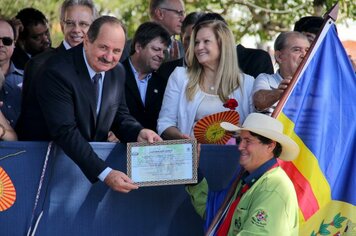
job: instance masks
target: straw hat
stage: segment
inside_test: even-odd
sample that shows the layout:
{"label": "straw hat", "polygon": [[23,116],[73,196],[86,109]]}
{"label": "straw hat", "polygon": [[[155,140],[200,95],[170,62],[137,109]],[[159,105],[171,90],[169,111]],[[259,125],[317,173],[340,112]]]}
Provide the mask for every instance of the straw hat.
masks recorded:
{"label": "straw hat", "polygon": [[283,124],[279,121],[267,115],[262,114],[258,113],[252,113],[248,115],[243,124],[241,128],[237,126],[227,122],[223,122],[220,124],[222,128],[228,131],[231,131],[239,133],[242,130],[247,130],[265,137],[275,141],[281,144],[282,148],[281,154],[279,158],[286,161],[291,161],[295,159],[298,155],[300,150],[298,145],[289,137],[283,133]]}

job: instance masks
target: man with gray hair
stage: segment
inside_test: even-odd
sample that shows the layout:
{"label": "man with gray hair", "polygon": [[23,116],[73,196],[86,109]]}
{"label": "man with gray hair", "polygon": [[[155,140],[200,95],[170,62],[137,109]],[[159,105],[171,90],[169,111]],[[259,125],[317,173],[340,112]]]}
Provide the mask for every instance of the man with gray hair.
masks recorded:
{"label": "man with gray hair", "polygon": [[28,139],[32,137],[23,137],[23,126],[25,121],[29,119],[37,119],[44,122],[43,116],[39,113],[34,111],[38,110],[39,104],[36,94],[37,87],[40,82],[41,75],[49,58],[53,56],[60,56],[60,53],[69,49],[82,43],[85,36],[91,24],[97,17],[97,11],[92,0],[65,0],[61,6],[60,23],[64,38],[63,42],[56,48],[45,52],[31,59],[27,64],[24,74],[24,78],[22,96],[22,105],[21,112],[16,129],[19,134],[19,139]]}
{"label": "man with gray hair", "polygon": [[151,20],[161,25],[168,31],[171,36],[171,44],[168,49],[168,52],[166,56],[165,61],[175,60],[184,56],[184,49],[181,42],[175,39],[175,35],[180,35],[182,23],[185,17],[185,11],[184,2],[181,0],[151,0],[149,8]]}
{"label": "man with gray hair", "polygon": [[263,113],[270,115],[273,111],[285,90],[288,86],[300,63],[301,63],[309,48],[310,44],[306,36],[299,32],[291,31],[281,33],[277,38],[274,45],[275,55],[275,59],[279,67],[278,71],[274,74],[268,74],[262,73],[256,78],[252,92],[254,105],[257,111]]}
{"label": "man with gray hair", "polygon": [[64,39],[62,43],[65,48],[68,49],[77,45],[83,42],[84,35],[86,34],[91,24],[97,17],[97,11],[94,4],[91,0],[65,0],[61,6],[61,10],[60,21],[61,29],[64,35]]}
{"label": "man with gray hair", "polygon": [[[171,43],[168,48],[165,55],[165,62],[178,59],[184,57],[184,50],[183,46],[181,42],[175,39],[175,35],[180,35],[182,23],[185,17],[185,8],[183,0],[150,0],[149,9],[149,14],[152,21],[157,23],[164,27],[168,32],[171,37]],[[130,56],[131,40],[128,40],[126,43],[124,52],[120,60],[122,62]]]}

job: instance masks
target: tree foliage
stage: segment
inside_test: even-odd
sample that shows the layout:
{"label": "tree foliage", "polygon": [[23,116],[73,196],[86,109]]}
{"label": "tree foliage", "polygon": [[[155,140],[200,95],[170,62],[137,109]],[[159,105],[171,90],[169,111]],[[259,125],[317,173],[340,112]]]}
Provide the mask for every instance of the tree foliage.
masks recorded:
{"label": "tree foliage", "polygon": [[[269,40],[279,32],[291,30],[294,24],[300,17],[308,15],[315,15],[322,16],[326,11],[332,7],[336,0],[185,0],[186,10],[188,13],[193,11],[216,12],[221,14],[227,20],[237,39],[245,35],[249,35],[256,36],[258,41],[262,42]],[[100,14],[107,14],[114,15],[123,20],[127,27],[128,31],[128,36],[131,37],[140,23],[149,20],[148,8],[149,0],[94,0],[99,10]],[[40,10],[47,16],[51,23],[52,33],[55,43],[57,43],[62,39],[59,24],[59,8],[62,1],[52,0],[0,0],[1,4],[0,15],[11,17],[15,16],[19,9],[26,7],[34,7]],[[356,20],[356,4],[353,4],[353,0],[339,0],[340,7],[338,23],[348,19]]]}

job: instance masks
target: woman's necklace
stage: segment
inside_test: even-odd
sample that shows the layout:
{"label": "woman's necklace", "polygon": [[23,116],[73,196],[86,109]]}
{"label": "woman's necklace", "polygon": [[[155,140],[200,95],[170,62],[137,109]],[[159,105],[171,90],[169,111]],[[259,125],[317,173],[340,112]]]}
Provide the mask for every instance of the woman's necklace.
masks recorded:
{"label": "woman's necklace", "polygon": [[[202,82],[201,80],[202,84],[201,83],[202,88],[206,91],[205,92],[212,94],[215,94],[216,91],[215,82],[214,80],[212,81],[204,79],[203,80]],[[209,84],[208,81],[213,82]]]}

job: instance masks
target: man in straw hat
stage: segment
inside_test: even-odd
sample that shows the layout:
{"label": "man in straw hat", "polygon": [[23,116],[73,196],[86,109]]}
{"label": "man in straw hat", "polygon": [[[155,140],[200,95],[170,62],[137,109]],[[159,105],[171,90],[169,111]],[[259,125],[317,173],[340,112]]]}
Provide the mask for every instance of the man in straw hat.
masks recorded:
{"label": "man in straw hat", "polygon": [[[296,193],[292,183],[288,176],[278,164],[277,158],[286,161],[291,161],[297,157],[299,153],[299,147],[292,139],[283,134],[283,124],[271,117],[263,114],[251,113],[246,119],[241,128],[230,123],[222,122],[221,125],[224,129],[238,134],[237,140],[240,157],[239,161],[244,170],[232,184],[230,190],[227,192],[225,201],[213,220],[208,230],[207,235],[298,235],[298,205]],[[191,197],[192,202],[197,212],[204,218],[206,217],[206,210],[212,206],[206,205],[208,193],[208,185],[205,178],[197,184],[188,186],[187,190]]]}

